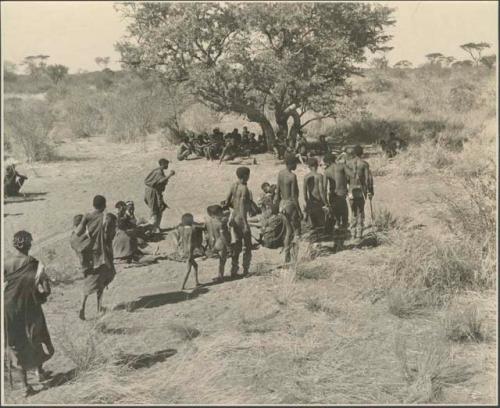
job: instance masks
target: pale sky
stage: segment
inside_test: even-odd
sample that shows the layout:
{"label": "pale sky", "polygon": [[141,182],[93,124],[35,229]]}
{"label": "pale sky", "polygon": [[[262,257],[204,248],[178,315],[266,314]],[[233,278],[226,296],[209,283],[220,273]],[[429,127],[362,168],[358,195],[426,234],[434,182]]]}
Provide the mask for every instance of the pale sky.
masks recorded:
{"label": "pale sky", "polygon": [[[119,55],[114,49],[114,45],[125,33],[125,24],[113,7],[113,2],[104,1],[98,2],[39,2],[1,2],[1,25],[3,60],[20,63],[26,55],[41,54],[50,55],[49,63],[57,63],[67,65],[73,73],[80,69],[92,71],[99,69],[94,61],[95,57],[111,57],[110,69],[119,68]],[[467,42],[489,42],[492,46],[491,53],[497,53],[498,44],[498,3],[494,1],[381,1],[380,3],[397,9],[393,14],[397,24],[387,31],[395,37],[388,45],[395,47],[388,55],[391,64],[405,58],[417,65],[425,61],[425,53],[438,52],[460,59],[469,58],[458,46]]]}

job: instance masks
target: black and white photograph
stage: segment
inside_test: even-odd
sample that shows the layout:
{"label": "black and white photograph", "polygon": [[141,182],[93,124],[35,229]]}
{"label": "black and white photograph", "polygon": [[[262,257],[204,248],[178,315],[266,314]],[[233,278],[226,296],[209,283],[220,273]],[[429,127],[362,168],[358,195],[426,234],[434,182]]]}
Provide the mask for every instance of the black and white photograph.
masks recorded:
{"label": "black and white photograph", "polygon": [[2,185],[2,406],[245,405],[303,406],[308,405],[498,405],[497,175],[498,171],[498,1],[0,1]]}

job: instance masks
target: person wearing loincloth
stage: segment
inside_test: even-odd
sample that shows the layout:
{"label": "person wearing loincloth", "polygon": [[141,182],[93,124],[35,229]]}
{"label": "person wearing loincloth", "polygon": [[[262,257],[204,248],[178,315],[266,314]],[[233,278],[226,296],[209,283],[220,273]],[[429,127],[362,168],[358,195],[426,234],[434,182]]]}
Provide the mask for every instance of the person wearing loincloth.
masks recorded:
{"label": "person wearing loincloth", "polygon": [[292,259],[292,251],[295,258],[296,254],[296,243],[301,233],[301,222],[303,215],[299,203],[299,192],[297,176],[292,172],[296,170],[298,158],[293,154],[289,153],[284,156],[286,168],[280,171],[278,175],[277,185],[275,197],[275,205],[278,205],[279,211],[285,215],[290,225],[290,232],[285,239],[284,247],[285,257],[285,264],[290,263]]}

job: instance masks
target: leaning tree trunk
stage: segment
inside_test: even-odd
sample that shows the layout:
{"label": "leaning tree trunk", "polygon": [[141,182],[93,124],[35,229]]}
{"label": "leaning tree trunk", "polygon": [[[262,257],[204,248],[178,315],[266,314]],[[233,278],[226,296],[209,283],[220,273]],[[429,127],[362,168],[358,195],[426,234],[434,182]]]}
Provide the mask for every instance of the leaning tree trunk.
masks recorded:
{"label": "leaning tree trunk", "polygon": [[265,114],[256,109],[250,109],[246,106],[246,115],[249,121],[258,123],[261,128],[266,141],[268,151],[272,151],[275,140],[275,133],[273,128],[271,124]]}
{"label": "leaning tree trunk", "polygon": [[277,136],[280,141],[287,141],[288,137],[288,130],[289,132],[288,121],[289,115],[284,113],[276,112],[275,115],[276,123],[278,128],[277,132]]}

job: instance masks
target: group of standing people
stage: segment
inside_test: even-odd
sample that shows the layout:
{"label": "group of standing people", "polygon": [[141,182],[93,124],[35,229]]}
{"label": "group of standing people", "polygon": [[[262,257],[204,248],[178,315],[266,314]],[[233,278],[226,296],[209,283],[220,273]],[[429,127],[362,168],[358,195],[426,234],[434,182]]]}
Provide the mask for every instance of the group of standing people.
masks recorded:
{"label": "group of standing people", "polygon": [[[240,256],[243,278],[249,275],[252,252],[259,244],[271,248],[283,247],[285,264],[292,262],[297,254],[297,244],[302,232],[302,222],[307,220],[313,230],[323,230],[331,237],[337,249],[342,249],[348,227],[348,202],[352,213],[351,229],[355,238],[361,238],[363,233],[365,200],[374,197],[373,179],[367,162],[362,159],[363,153],[361,146],[347,149],[338,157],[327,151],[323,158],[325,169],[324,174],[318,173],[319,161],[316,157],[307,157],[307,165],[311,171],[304,177],[302,191],[305,204],[304,210],[299,203],[300,190],[295,171],[300,160],[295,151],[284,152],[284,168],[278,173],[276,184],[264,183],[262,187],[263,194],[257,205],[254,201],[252,193],[248,187],[250,168],[243,166],[236,169],[236,180],[229,188],[225,199],[219,203],[207,206],[205,222],[196,222],[192,214],[184,213],[175,232],[178,245],[182,252],[187,266],[187,271],[182,285],[184,289],[191,272],[194,268],[196,285],[200,285],[196,258],[209,253],[219,258],[218,271],[214,281],[223,282],[226,262],[231,258],[230,277],[236,278],[240,269]],[[166,186],[176,172],[165,173],[169,166],[169,160],[161,159],[158,166],[145,177],[145,202],[152,213],[149,223],[139,225],[134,214],[134,202],[119,201],[116,205],[117,215],[106,211],[106,198],[97,194],[93,200],[93,212],[74,216],[70,243],[78,257],[84,278],[82,303],[78,315],[85,321],[85,308],[88,296],[96,292],[98,313],[103,313],[102,298],[104,290],[116,276],[115,258],[134,259],[142,254],[138,248],[150,234],[159,234],[163,212],[168,208],[163,196]],[[29,255],[33,239],[28,231],[19,231],[14,235],[13,244],[17,254],[6,260],[4,268],[5,329],[9,368],[19,367],[22,371],[27,396],[34,391],[27,381],[27,370],[36,369],[41,382],[47,374],[41,366],[55,353],[41,306],[51,293],[50,284],[42,263]],[[251,222],[258,214],[261,233],[256,245],[252,241]],[[267,231],[274,233],[275,240],[268,238]]]}

